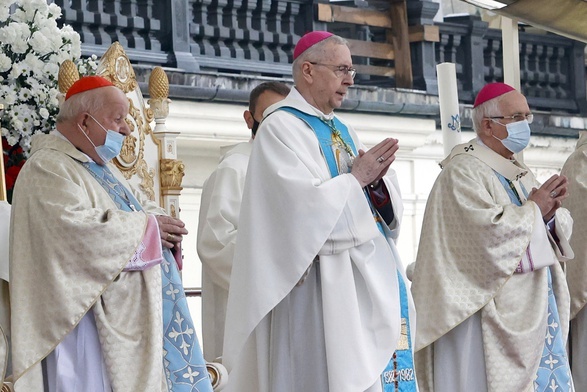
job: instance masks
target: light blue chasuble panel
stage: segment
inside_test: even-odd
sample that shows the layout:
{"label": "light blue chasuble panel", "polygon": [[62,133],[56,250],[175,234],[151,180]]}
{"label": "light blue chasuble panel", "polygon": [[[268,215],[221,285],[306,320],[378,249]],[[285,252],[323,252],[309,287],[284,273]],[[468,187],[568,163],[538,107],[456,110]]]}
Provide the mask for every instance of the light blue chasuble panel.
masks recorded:
{"label": "light blue chasuble panel", "polygon": [[[319,141],[322,154],[328,166],[330,173],[333,178],[342,173],[350,173],[353,158],[357,155],[355,146],[346,126],[335,117],[328,122],[291,107],[282,107],[278,110],[283,110],[292,114],[304,121],[315,133]],[[381,376],[381,383],[383,392],[417,392],[413,360],[407,291],[402,275],[398,271],[397,275],[400,294],[401,316],[401,334],[397,350],[393,355]],[[374,207],[366,191],[365,195],[380,231],[385,236],[382,224]]]}
{"label": "light blue chasuble panel", "polygon": [[[537,392],[572,392],[571,372],[564,341],[563,340],[558,309],[552,286],[552,280],[550,269],[547,267],[548,277],[548,313],[547,324],[544,347],[540,363],[534,383],[534,390]],[[496,172],[497,176],[509,195],[512,203],[521,206],[522,202],[512,183],[500,174]],[[528,193],[521,183],[525,198]]]}
{"label": "light blue chasuble panel", "polygon": [[[167,248],[163,248],[164,259],[161,264],[162,286],[163,332],[163,363],[168,387],[170,392],[209,392],[213,391],[189,310],[178,268],[171,251]],[[119,209],[126,211],[141,211],[142,207],[132,194],[110,171],[107,167],[92,163],[81,163],[108,193]]]}

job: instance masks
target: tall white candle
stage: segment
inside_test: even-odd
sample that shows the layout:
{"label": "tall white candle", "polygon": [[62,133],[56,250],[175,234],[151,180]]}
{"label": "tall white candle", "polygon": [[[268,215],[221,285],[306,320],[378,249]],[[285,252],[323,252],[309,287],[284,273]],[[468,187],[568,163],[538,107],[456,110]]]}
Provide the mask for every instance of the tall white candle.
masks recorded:
{"label": "tall white candle", "polygon": [[439,98],[441,125],[443,140],[444,156],[449,155],[453,147],[461,143],[461,118],[459,110],[457,82],[456,75],[456,68],[454,63],[442,63],[437,65],[437,73],[439,93]]}

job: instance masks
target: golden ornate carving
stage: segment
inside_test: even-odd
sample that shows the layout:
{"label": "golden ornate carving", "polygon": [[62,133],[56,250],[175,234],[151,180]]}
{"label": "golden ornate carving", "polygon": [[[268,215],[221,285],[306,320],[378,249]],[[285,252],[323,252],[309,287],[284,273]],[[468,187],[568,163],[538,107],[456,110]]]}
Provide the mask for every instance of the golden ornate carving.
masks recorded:
{"label": "golden ornate carving", "polygon": [[138,174],[142,181],[139,186],[139,187],[147,196],[150,200],[155,201],[155,194],[154,190],[155,178],[155,169],[149,169],[146,162],[142,159],[137,165]]}
{"label": "golden ornate carving", "polygon": [[61,65],[59,69],[58,76],[58,84],[59,90],[62,94],[66,94],[69,89],[80,77],[77,67],[71,60],[65,60]]}
{"label": "golden ornate carving", "polygon": [[181,184],[184,174],[185,166],[180,160],[172,159],[161,159],[160,166],[160,173],[161,185],[162,189],[182,189]]}
{"label": "golden ornate carving", "polygon": [[[135,106],[133,101],[129,99],[129,116],[126,120],[127,124],[131,130],[131,135],[127,136],[124,141],[123,148],[120,155],[113,160],[116,165],[122,172],[126,179],[130,179],[134,175],[139,173],[138,166],[144,162],[145,136],[148,132],[149,126],[144,119],[140,110]],[[155,193],[151,188],[150,193]]]}
{"label": "golden ornate carving", "polygon": [[114,42],[103,56],[97,70],[97,74],[106,78],[113,82],[118,87],[122,89],[126,94],[138,88],[138,84],[136,78],[133,68],[123,48],[119,42]]}
{"label": "golden ornate carving", "polygon": [[169,92],[169,82],[166,74],[162,67],[156,66],[152,71],[149,80],[149,94],[152,99],[163,99],[168,98]]}
{"label": "golden ornate carving", "polygon": [[138,139],[131,134],[125,138],[119,157],[124,163],[131,164],[137,160],[137,155],[135,150],[136,143]]}

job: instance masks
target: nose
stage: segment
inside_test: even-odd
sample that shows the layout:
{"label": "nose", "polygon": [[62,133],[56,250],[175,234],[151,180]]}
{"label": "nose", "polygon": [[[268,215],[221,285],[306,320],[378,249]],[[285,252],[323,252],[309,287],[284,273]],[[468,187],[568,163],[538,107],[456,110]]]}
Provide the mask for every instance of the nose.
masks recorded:
{"label": "nose", "polygon": [[120,128],[119,132],[123,134],[125,136],[127,136],[131,134],[131,130],[127,122],[125,121],[124,120],[124,125]]}
{"label": "nose", "polygon": [[348,73],[344,75],[343,80],[343,84],[350,86],[351,86],[354,84],[354,80],[350,73]]}

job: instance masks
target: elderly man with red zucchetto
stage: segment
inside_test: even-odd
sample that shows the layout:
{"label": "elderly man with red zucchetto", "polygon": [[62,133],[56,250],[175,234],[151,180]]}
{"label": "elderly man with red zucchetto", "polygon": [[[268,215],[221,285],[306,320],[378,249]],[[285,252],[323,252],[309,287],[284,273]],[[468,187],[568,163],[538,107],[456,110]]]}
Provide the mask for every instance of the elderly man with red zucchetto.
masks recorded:
{"label": "elderly man with red zucchetto", "polygon": [[36,135],[32,140],[31,154],[19,175],[14,190],[11,224],[10,275],[13,380],[16,392],[44,391],[49,392],[148,392],[212,391],[179,276],[180,246],[182,238],[187,232],[182,221],[168,216],[162,209],[133,190],[111,161],[120,153],[124,139],[130,132],[127,120],[129,100],[119,88],[100,76],[87,76],[75,82],[68,91],[59,112],[56,128],[49,134]]}

